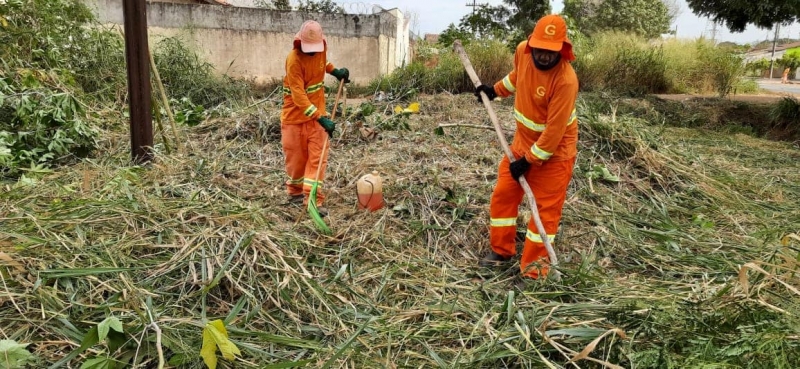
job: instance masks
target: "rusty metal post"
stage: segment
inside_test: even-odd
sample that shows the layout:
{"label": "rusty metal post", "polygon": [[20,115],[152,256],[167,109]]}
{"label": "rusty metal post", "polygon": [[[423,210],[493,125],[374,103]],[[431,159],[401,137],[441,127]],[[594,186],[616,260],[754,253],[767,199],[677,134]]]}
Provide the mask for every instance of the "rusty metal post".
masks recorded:
{"label": "rusty metal post", "polygon": [[129,100],[131,148],[133,161],[138,164],[142,164],[152,161],[153,132],[152,125],[150,74],[149,65],[149,50],[147,34],[146,0],[123,0],[124,31],[125,37],[125,52],[127,68]]}

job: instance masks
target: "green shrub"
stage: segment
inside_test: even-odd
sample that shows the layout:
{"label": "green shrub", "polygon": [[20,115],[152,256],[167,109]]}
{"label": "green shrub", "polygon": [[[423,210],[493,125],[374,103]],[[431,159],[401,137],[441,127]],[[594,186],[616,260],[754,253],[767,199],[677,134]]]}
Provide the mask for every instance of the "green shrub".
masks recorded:
{"label": "green shrub", "polygon": [[734,86],[733,91],[736,94],[748,94],[757,93],[760,89],[759,85],[755,80],[743,78],[740,78]]}
{"label": "green shrub", "polygon": [[40,170],[50,165],[64,162],[72,157],[85,155],[95,148],[98,131],[85,112],[87,101],[81,89],[82,75],[78,72],[84,70],[79,62],[93,56],[91,51],[83,47],[85,42],[92,39],[91,32],[83,27],[92,20],[92,13],[78,0],[10,0],[0,5],[0,17],[3,21],[0,36],[0,59],[2,63],[0,70],[0,177],[18,177],[22,170]]}
{"label": "green shrub", "polygon": [[[88,155],[95,147],[101,125],[109,126],[106,119],[101,120],[94,111],[110,109],[121,112],[127,93],[127,78],[123,38],[117,31],[103,28],[97,23],[89,9],[79,0],[8,0],[0,3],[0,106],[0,177],[18,177],[23,170],[36,170],[67,162],[72,158]],[[155,46],[157,58],[170,97],[181,102],[176,112],[183,123],[194,125],[206,110],[193,104],[209,106],[240,96],[247,88],[246,84],[224,77],[217,77],[211,67],[176,39],[168,39]]]}
{"label": "green shrub", "polygon": [[201,58],[183,42],[179,38],[170,37],[161,39],[155,46],[154,57],[161,78],[169,97],[176,99],[186,98],[193,103],[201,105],[207,108],[213,107],[229,100],[242,97],[248,88],[244,82],[236,80],[225,75],[221,76],[216,75],[214,68],[211,64]]}
{"label": "green shrub", "polygon": [[72,69],[72,63],[76,58],[75,54],[83,54],[79,45],[85,37],[87,31],[83,26],[94,20],[91,12],[80,0],[8,0],[0,4],[0,18],[4,19],[4,24],[0,26],[0,58],[6,67],[21,66],[42,69]]}
{"label": "green shrub", "polygon": [[773,106],[770,113],[770,117],[773,122],[774,123],[788,127],[789,125],[793,125],[797,128],[800,128],[800,100],[794,97],[787,96],[783,98]]}
{"label": "green shrub", "polygon": [[701,59],[709,69],[709,73],[713,82],[714,91],[721,97],[727,96],[732,90],[734,86],[745,73],[745,67],[742,57],[733,53],[715,47],[711,48],[705,48],[700,51]]}
{"label": "green shrub", "polygon": [[0,176],[17,176],[23,168],[40,170],[52,163],[58,163],[75,156],[82,156],[90,152],[96,145],[97,130],[88,122],[81,102],[72,91],[57,86],[57,78],[39,70],[21,69],[18,73],[4,78],[0,78]]}
{"label": "green shrub", "polygon": [[97,99],[104,102],[122,103],[127,93],[127,82],[126,63],[124,51],[124,40],[119,33],[111,29],[98,28],[87,29],[84,40],[79,46],[81,52],[74,54],[73,58],[76,80],[83,90]]}

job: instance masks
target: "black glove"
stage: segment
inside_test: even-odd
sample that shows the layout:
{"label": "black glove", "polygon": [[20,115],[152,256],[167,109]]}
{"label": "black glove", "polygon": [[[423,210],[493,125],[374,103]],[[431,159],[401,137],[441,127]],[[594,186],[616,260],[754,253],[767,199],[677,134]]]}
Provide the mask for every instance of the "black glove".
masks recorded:
{"label": "black glove", "polygon": [[481,95],[480,97],[480,92],[484,92],[487,96],[490,101],[494,100],[497,96],[497,94],[494,89],[493,86],[490,86],[482,84],[477,87],[474,94],[478,99],[478,102],[482,102]]}
{"label": "black glove", "polygon": [[324,128],[331,138],[332,136],[333,138],[333,133],[335,130],[335,122],[334,122],[330,119],[326,117],[320,117],[318,120],[319,124]]}
{"label": "black glove", "polygon": [[329,73],[340,81],[344,81],[344,83],[350,83],[349,76],[349,70],[346,68],[341,68],[337,69],[333,69],[331,73]]}
{"label": "black glove", "polygon": [[510,171],[513,178],[519,182],[519,177],[525,174],[529,169],[531,165],[524,156],[513,162],[510,165]]}

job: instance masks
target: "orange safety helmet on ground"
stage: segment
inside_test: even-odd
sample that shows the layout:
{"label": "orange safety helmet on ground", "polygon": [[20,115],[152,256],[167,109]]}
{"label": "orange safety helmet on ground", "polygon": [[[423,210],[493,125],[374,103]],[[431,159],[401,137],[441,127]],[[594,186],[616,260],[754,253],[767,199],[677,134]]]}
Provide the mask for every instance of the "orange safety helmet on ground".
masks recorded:
{"label": "orange safety helmet on ground", "polygon": [[528,40],[528,46],[532,48],[543,49],[553,51],[559,51],[564,59],[570,61],[575,61],[575,56],[572,49],[572,44],[568,37],[566,22],[562,17],[556,14],[551,14],[543,17],[537,22],[531,35]]}

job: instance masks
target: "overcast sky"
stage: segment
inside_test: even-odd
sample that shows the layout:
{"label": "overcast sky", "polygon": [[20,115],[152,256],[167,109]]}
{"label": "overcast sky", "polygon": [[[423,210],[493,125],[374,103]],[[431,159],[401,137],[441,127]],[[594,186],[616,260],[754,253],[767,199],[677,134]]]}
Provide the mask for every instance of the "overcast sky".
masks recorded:
{"label": "overcast sky", "polygon": [[[367,2],[379,5],[385,8],[398,8],[406,13],[415,14],[417,19],[412,25],[412,31],[419,34],[432,33],[438,33],[445,29],[450,23],[458,23],[461,17],[470,12],[472,8],[465,6],[473,0],[367,0]],[[681,12],[675,24],[671,25],[673,29],[677,26],[678,38],[696,38],[705,33],[710,38],[712,26],[707,19],[698,17],[693,14],[684,0],[677,0],[681,8]],[[732,33],[723,26],[717,26],[717,39],[721,41],[731,41],[739,43],[749,43],[773,38],[773,31],[760,29],[751,26],[744,33]],[[800,38],[800,25],[794,24],[789,27],[781,27],[780,37]],[[558,12],[563,8],[562,0],[556,0],[551,2],[554,12]],[[503,0],[480,0],[476,2],[494,5],[501,4]],[[349,7],[357,7],[357,3],[344,0],[339,3],[353,4]]]}

